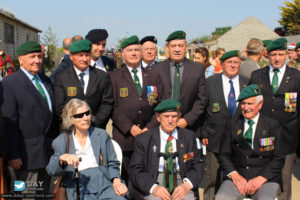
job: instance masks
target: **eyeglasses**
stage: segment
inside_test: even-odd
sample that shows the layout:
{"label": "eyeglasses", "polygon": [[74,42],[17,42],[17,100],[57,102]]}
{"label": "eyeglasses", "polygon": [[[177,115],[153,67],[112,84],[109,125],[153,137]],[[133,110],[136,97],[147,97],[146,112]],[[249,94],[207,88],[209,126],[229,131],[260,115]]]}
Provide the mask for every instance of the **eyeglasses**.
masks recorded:
{"label": "eyeglasses", "polygon": [[84,115],[87,116],[89,116],[91,112],[90,110],[87,111],[82,113],[74,114],[73,117],[77,119],[84,117]]}

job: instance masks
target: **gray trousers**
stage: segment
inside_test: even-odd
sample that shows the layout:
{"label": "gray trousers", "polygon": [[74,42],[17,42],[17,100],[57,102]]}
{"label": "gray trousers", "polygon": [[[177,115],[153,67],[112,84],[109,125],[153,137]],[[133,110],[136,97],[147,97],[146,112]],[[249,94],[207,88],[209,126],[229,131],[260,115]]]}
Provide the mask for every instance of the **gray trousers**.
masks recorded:
{"label": "gray trousers", "polygon": [[216,189],[217,180],[219,167],[220,167],[219,163],[214,153],[209,151],[207,151],[206,156],[206,169],[204,177],[204,200],[214,200]]}
{"label": "gray trousers", "polygon": [[290,200],[291,198],[291,190],[292,174],[296,157],[296,153],[291,153],[293,154],[288,154],[285,159],[285,163],[283,168],[282,171],[282,179],[283,191],[279,193],[278,198],[278,200]]}
{"label": "gray trousers", "polygon": [[[191,191],[182,199],[185,200],[194,200],[196,199],[194,195],[193,191]],[[160,200],[160,199],[151,194],[149,195],[144,197],[145,200]],[[159,185],[163,185],[163,173],[159,173],[157,181],[159,182]],[[177,186],[181,184],[183,184],[183,182],[180,175],[178,173],[177,176]]]}
{"label": "gray trousers", "polygon": [[[246,196],[241,194],[238,190],[237,188],[231,180],[228,180],[224,181],[216,195],[216,200],[241,200],[245,198],[246,198]],[[279,184],[274,182],[267,182],[262,185],[256,192],[252,197],[253,200],[274,200],[279,192],[280,188]]]}

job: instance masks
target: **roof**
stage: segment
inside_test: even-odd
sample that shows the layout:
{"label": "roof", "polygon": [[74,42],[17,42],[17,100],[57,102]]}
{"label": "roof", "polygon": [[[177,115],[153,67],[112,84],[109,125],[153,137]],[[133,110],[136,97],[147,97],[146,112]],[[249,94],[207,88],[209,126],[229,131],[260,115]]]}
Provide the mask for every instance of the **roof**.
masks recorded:
{"label": "roof", "polygon": [[235,49],[240,50],[241,50],[247,46],[248,41],[252,38],[257,38],[262,40],[269,39],[274,39],[279,37],[275,32],[256,18],[252,16],[250,16],[227,32],[219,38],[217,40],[215,45],[211,47],[211,50],[215,50],[218,47],[225,48],[226,51],[235,50]]}
{"label": "roof", "polygon": [[42,32],[41,30],[31,25],[30,25],[27,23],[15,17],[14,15],[7,12],[1,9],[0,10],[0,15],[1,15],[14,21],[22,24],[29,28],[34,30],[38,32]]}

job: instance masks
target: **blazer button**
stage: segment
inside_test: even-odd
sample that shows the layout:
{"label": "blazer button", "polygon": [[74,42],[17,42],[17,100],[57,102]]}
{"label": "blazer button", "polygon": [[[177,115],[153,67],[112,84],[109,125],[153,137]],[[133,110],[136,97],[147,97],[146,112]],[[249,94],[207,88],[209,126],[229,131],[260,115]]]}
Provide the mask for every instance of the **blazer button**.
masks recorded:
{"label": "blazer button", "polygon": [[237,144],[237,147],[239,147],[239,144]]}
{"label": "blazer button", "polygon": [[247,166],[246,169],[249,170],[251,168]]}
{"label": "blazer button", "polygon": [[138,111],[139,114],[142,114],[142,111]]}
{"label": "blazer button", "polygon": [[247,159],[249,159],[249,156],[246,156]]}
{"label": "blazer button", "polygon": [[259,156],[260,159],[262,159],[262,156]]}
{"label": "blazer button", "polygon": [[272,96],[272,99],[275,99],[275,96]]}
{"label": "blazer button", "polygon": [[139,97],[139,101],[143,100],[141,99],[143,98]]}
{"label": "blazer button", "polygon": [[140,124],[137,124],[138,127],[140,127]]}
{"label": "blazer button", "polygon": [[276,111],[274,110],[276,109],[272,109],[272,112]]}

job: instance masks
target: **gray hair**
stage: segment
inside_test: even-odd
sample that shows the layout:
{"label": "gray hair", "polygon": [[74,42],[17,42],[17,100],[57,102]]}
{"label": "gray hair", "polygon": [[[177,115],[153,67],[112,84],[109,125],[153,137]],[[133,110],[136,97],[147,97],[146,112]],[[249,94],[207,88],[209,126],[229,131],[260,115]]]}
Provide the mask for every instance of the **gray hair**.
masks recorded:
{"label": "gray hair", "polygon": [[62,129],[68,131],[73,130],[73,125],[71,119],[76,112],[78,108],[84,106],[91,110],[89,106],[85,101],[75,98],[73,99],[71,99],[64,107],[61,115],[62,121]]}
{"label": "gray hair", "polygon": [[72,37],[71,44],[72,44],[77,41],[82,40],[83,40],[83,37],[79,35],[75,35]]}
{"label": "gray hair", "polygon": [[253,39],[250,39],[247,45],[247,54],[250,55],[259,55],[262,51],[264,48],[264,46],[262,40],[255,38],[251,38]]}
{"label": "gray hair", "polygon": [[258,95],[257,97],[256,95],[256,101],[258,105],[262,100],[263,102],[263,96],[262,95]]}

